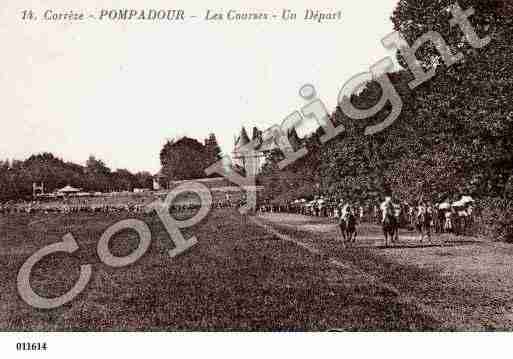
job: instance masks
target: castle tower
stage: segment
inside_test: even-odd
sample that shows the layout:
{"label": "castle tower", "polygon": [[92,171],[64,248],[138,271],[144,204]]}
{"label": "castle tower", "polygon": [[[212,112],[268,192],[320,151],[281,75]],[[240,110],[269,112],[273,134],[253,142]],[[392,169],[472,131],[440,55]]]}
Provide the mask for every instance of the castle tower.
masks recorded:
{"label": "castle tower", "polygon": [[[262,157],[266,157],[262,153],[255,149],[250,147],[251,141],[245,128],[246,127],[242,127],[240,135],[236,138],[234,147],[233,154],[234,163],[243,168],[247,176],[256,176],[259,172],[261,167]],[[258,129],[256,133],[255,128],[252,134],[258,133]]]}

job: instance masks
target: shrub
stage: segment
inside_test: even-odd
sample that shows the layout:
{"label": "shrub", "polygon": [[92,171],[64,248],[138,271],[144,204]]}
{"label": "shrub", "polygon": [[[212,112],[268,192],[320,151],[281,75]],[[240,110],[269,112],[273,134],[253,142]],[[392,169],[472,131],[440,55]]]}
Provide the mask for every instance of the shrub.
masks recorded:
{"label": "shrub", "polygon": [[478,218],[476,222],[477,232],[481,235],[491,238],[495,240],[513,243],[513,201],[509,200],[492,198],[482,201],[479,211],[481,215],[475,216]]}

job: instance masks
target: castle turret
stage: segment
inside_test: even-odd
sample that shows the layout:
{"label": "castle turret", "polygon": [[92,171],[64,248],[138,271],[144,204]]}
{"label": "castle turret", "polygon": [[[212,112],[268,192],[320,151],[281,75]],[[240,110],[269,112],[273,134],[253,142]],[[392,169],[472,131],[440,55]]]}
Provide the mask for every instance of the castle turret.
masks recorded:
{"label": "castle turret", "polygon": [[234,150],[236,151],[240,150],[243,146],[245,146],[250,143],[250,140],[246,130],[245,127],[242,127],[241,132],[239,136],[236,140],[235,142],[235,146]]}

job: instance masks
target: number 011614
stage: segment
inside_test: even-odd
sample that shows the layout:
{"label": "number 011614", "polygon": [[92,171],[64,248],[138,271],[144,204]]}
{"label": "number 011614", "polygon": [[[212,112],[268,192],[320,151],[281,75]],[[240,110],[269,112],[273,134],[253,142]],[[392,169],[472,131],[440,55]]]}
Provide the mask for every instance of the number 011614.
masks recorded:
{"label": "number 011614", "polygon": [[46,342],[36,343],[24,342],[20,342],[16,344],[16,347],[17,351],[46,351],[47,349],[47,344]]}

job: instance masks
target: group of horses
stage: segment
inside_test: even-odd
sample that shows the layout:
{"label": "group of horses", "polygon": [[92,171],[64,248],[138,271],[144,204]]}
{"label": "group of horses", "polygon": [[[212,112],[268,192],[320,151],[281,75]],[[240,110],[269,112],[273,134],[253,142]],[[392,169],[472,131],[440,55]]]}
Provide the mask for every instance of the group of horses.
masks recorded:
{"label": "group of horses", "polygon": [[[419,203],[417,207],[413,207],[407,206],[408,212],[404,212],[404,206],[390,202],[383,202],[380,207],[382,214],[381,224],[384,237],[384,242],[385,246],[399,241],[399,229],[404,225],[405,213],[408,227],[415,230],[419,233],[421,244],[426,238],[430,243],[432,240],[432,233],[453,233],[457,235],[464,235],[473,222],[472,209],[473,202],[468,202],[461,205],[440,207],[440,205],[434,205]],[[356,227],[358,220],[354,209],[349,204],[346,210],[346,213],[339,220],[339,224],[344,242],[353,243],[356,241]]]}
{"label": "group of horses", "polygon": [[[402,226],[414,229],[420,234],[420,242],[427,238],[431,242],[433,232],[439,233],[450,232],[463,235],[472,223],[472,203],[468,202],[463,207],[456,201],[456,205],[442,204],[433,205],[420,202],[414,207],[404,203],[396,203],[390,200],[377,205],[364,207],[360,203],[344,201],[333,202],[319,198],[309,202],[301,200],[279,205],[275,204],[262,203],[259,208],[262,212],[284,212],[315,216],[336,218],[341,232],[342,240],[346,243],[356,243],[358,223],[366,221],[381,224],[384,237],[385,246],[399,241],[399,230]],[[77,203],[65,202],[47,203],[22,201],[0,204],[0,214],[8,214],[21,213],[34,214],[38,213],[47,214],[57,213],[69,215],[75,213],[94,213],[117,214],[121,213],[149,215],[154,211],[148,203],[132,202],[122,204],[100,203],[98,201]],[[245,198],[234,199],[229,197],[216,199],[211,205],[213,209],[232,208],[244,206]],[[185,203],[175,203],[170,206],[170,212],[187,212],[196,210],[202,205],[193,201]]]}
{"label": "group of horses", "polygon": [[437,204],[425,203],[420,199],[416,207],[405,203],[397,203],[390,200],[374,206],[370,205],[364,206],[360,203],[353,203],[345,201],[332,201],[321,198],[316,198],[312,201],[298,200],[289,203],[277,204],[265,203],[260,206],[260,211],[267,212],[283,212],[314,216],[337,218],[343,241],[348,244],[356,242],[358,223],[364,221],[373,222],[381,225],[384,238],[385,246],[399,242],[399,229],[403,227],[418,231],[421,243],[426,239],[431,242],[433,233],[453,233],[457,235],[465,234],[473,223],[472,214],[473,200],[465,201],[461,200],[453,203],[441,203]]}

